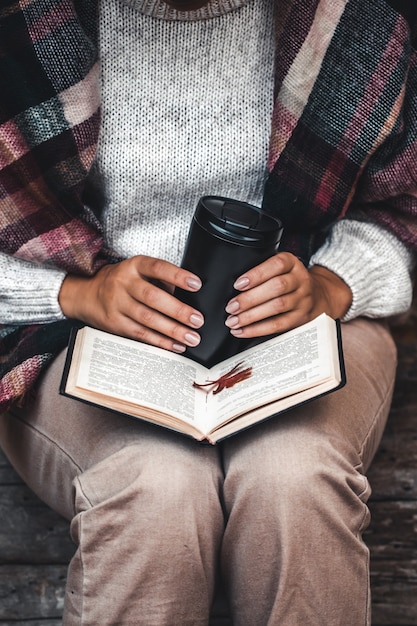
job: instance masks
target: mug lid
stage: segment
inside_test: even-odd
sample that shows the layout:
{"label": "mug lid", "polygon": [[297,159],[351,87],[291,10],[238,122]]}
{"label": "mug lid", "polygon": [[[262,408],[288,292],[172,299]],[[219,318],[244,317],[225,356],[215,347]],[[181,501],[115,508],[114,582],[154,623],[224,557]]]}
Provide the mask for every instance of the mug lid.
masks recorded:
{"label": "mug lid", "polygon": [[218,196],[204,196],[199,200],[194,217],[201,227],[219,237],[239,244],[259,247],[273,245],[279,242],[282,232],[282,224],[280,220],[266,213],[259,208],[246,202]]}

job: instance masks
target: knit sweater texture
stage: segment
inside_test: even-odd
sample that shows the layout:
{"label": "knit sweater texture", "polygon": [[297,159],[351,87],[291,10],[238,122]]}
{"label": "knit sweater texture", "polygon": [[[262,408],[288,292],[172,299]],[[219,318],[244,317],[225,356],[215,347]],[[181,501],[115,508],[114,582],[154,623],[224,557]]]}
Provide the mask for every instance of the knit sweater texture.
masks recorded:
{"label": "knit sweater texture", "polygon": [[[308,261],[314,251],[327,248],[341,228],[328,234],[330,226],[344,218],[382,226],[409,247],[417,246],[415,168],[416,145],[416,61],[411,35],[416,12],[405,2],[323,0],[301,3],[291,0],[279,0],[276,9],[275,40],[276,52],[274,106],[268,164],[269,173],[263,196],[263,207],[284,220],[285,232],[282,249],[290,249]],[[85,206],[85,181],[95,155],[99,122],[98,112],[94,1],[79,2],[77,15],[71,2],[61,1],[59,12],[49,0],[35,0],[22,8],[12,1],[0,10],[0,44],[5,62],[1,78],[6,96],[0,106],[2,153],[0,179],[3,222],[0,226],[0,251],[61,270],[90,274],[102,264],[119,258],[103,236],[97,216]],[[3,358],[2,403],[22,394],[64,342],[64,327],[51,324],[45,333],[41,327],[3,328],[1,349]]]}
{"label": "knit sweater texture", "polygon": [[[99,21],[102,109],[101,131],[96,158],[88,179],[108,245],[124,258],[144,253],[179,264],[193,211],[200,195],[210,194],[236,198],[261,206],[265,181],[273,87],[273,2],[235,0],[234,4],[218,2],[191,13],[181,13],[156,0],[101,0]],[[345,319],[361,314],[381,317],[401,312],[409,306],[411,290],[410,270],[412,255],[401,242],[375,224],[344,220],[331,230],[325,243],[309,261],[326,267],[341,276],[353,291],[353,303]],[[64,319],[58,303],[58,294],[65,273],[31,264],[15,257],[0,254],[0,321],[4,323],[42,323]]]}

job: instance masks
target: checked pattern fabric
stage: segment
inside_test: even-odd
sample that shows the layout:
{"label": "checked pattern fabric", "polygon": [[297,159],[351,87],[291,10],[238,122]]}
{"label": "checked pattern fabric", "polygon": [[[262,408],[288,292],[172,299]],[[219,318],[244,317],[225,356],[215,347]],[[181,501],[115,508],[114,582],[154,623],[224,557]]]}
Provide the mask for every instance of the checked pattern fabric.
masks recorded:
{"label": "checked pattern fabric", "polygon": [[[413,0],[276,0],[275,22],[275,92],[268,166],[270,174],[264,192],[264,209],[280,218],[284,224],[282,247],[307,260],[324,239],[328,226],[344,217],[376,221],[392,231],[404,244],[417,249],[417,57],[414,46],[417,9]],[[83,195],[86,178],[94,159],[100,127],[99,69],[97,42],[97,0],[2,0],[0,10],[0,251],[34,262],[83,275],[91,275],[104,263],[118,261],[112,251],[106,248],[99,223]],[[46,364],[66,345],[72,323],[68,321],[30,326],[0,326],[0,412],[28,395]]]}

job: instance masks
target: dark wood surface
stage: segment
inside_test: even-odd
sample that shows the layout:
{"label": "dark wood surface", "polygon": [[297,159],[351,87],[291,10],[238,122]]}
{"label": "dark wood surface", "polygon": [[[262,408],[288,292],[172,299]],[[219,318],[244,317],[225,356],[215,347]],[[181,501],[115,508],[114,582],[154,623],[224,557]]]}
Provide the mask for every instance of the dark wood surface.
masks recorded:
{"label": "dark wood surface", "polygon": [[[370,504],[372,520],[364,538],[371,551],[371,574],[373,617],[373,626],[417,626],[417,333],[401,331],[397,333],[399,353],[399,365],[394,400],[387,427],[377,455],[368,475],[373,489]],[[43,504],[21,481],[0,451],[0,624],[11,626],[58,626],[62,612],[67,564],[75,548],[68,535],[68,523]],[[213,626],[229,626],[224,606],[219,604]]]}
{"label": "dark wood surface", "polygon": [[399,354],[399,365],[394,399],[387,426],[379,450],[368,474],[373,491],[369,505],[372,517],[371,525],[365,534],[365,540],[371,550],[371,576],[373,607],[373,624],[384,626],[417,626],[417,339],[415,341],[406,341],[398,342]]}

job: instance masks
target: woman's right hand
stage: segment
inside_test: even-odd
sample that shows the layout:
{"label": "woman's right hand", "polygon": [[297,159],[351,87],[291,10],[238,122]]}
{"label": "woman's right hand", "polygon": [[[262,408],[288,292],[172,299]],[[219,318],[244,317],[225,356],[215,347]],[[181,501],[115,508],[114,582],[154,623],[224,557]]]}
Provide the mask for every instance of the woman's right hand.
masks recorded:
{"label": "woman's right hand", "polygon": [[200,341],[200,336],[195,330],[204,324],[203,314],[180,301],[172,295],[174,288],[179,287],[188,291],[198,291],[202,283],[197,276],[167,261],[146,256],[136,256],[115,264],[104,265],[93,277],[82,277],[69,275],[64,279],[59,295],[59,303],[63,312],[66,317],[76,319],[103,330],[147,343],[179,353],[184,352],[187,346],[196,346]]}

